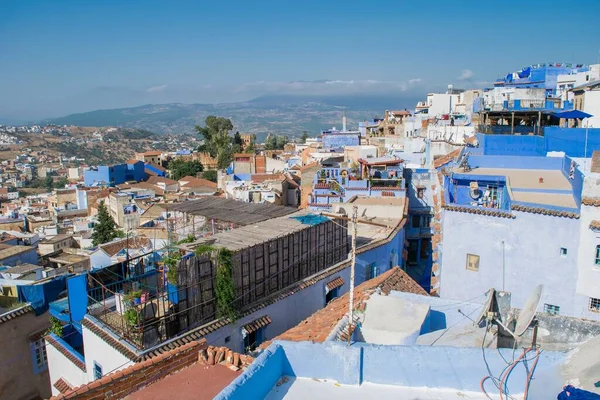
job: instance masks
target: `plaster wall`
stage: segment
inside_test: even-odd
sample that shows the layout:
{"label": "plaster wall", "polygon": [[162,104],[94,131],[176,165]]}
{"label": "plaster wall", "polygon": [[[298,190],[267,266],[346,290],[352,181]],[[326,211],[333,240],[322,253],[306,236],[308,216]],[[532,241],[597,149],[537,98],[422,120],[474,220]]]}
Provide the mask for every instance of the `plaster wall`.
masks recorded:
{"label": "plaster wall", "polygon": [[[559,306],[561,315],[600,320],[600,314],[591,315],[586,310],[586,297],[576,294],[578,270],[577,264],[580,228],[579,219],[565,218],[513,211],[515,219],[503,218],[452,211],[445,211],[443,217],[443,249],[440,282],[440,296],[444,298],[467,300],[476,298],[490,288],[512,292],[512,307],[522,308],[531,291],[540,283],[544,285],[544,294],[541,307],[546,304]],[[479,255],[479,271],[473,271],[466,269],[467,254]],[[566,256],[561,256],[561,248],[565,248],[567,252]]]}
{"label": "plaster wall", "polygon": [[[87,381],[94,381],[94,361],[101,366],[103,375],[119,370],[121,370],[133,364],[133,362],[118,351],[101,338],[83,326],[83,337],[85,356],[85,361],[87,373]],[[87,382],[76,383],[70,382],[74,387]],[[124,343],[124,341],[119,339],[115,336],[115,339],[119,340]],[[105,332],[110,332],[107,328]],[[89,316],[85,318],[93,318]]]}
{"label": "plaster wall", "polygon": [[60,377],[74,387],[87,383],[89,380],[86,372],[77,367],[73,362],[68,359],[59,351],[55,347],[50,345],[46,345],[49,368],[49,376],[53,397],[61,393],[53,386]]}

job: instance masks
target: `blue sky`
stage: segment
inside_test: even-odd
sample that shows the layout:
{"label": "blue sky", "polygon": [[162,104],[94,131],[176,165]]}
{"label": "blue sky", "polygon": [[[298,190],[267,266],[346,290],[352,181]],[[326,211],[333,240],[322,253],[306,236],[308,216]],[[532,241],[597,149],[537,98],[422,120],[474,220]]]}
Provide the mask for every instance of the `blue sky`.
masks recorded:
{"label": "blue sky", "polygon": [[424,95],[429,91],[442,89],[449,83],[462,87],[481,86],[499,76],[532,63],[545,62],[597,63],[600,47],[600,25],[589,17],[600,15],[600,1],[477,1],[327,0],[180,1],[176,0],[20,1],[0,0],[0,117],[16,119],[50,117],[102,108],[112,108],[164,102],[205,103],[243,101],[267,93],[330,95],[393,93],[406,97]]}

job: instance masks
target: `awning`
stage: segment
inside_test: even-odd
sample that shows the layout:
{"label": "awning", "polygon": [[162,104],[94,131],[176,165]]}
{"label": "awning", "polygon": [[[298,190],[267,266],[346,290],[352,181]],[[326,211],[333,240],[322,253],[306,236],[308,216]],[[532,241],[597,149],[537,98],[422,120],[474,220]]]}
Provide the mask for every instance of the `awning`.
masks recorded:
{"label": "awning", "polygon": [[338,277],[334,279],[326,284],[326,288],[327,292],[328,292],[336,288],[343,286],[344,282],[345,283],[343,279],[340,277]]}
{"label": "awning", "polygon": [[265,315],[247,324],[242,327],[248,334],[250,334],[266,326],[272,322],[272,321],[269,316]]}
{"label": "awning", "polygon": [[592,115],[579,110],[572,110],[570,111],[566,111],[557,113],[553,113],[554,116],[558,118],[569,119],[582,119],[592,117]]}

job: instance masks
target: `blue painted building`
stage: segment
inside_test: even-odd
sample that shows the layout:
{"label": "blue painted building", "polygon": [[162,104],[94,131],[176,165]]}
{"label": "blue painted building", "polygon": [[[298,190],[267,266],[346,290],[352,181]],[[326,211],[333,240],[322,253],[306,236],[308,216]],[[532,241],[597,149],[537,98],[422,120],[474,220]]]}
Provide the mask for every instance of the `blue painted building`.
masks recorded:
{"label": "blue painted building", "polygon": [[437,250],[439,269],[434,272],[441,297],[466,300],[480,295],[489,288],[511,292],[513,305],[522,308],[528,295],[535,286],[542,283],[545,288],[543,301],[545,311],[580,318],[600,320],[600,314],[592,307],[590,298],[577,293],[578,267],[578,252],[581,230],[580,215],[584,177],[577,164],[570,157],[540,157],[471,155],[464,159],[464,152],[456,162],[447,167],[441,182],[443,186],[441,242]]}
{"label": "blue painted building", "polygon": [[562,63],[542,63],[528,66],[518,71],[510,73],[494,82],[495,87],[535,88],[545,88],[548,94],[553,94],[556,92],[558,75],[563,75],[586,71],[590,68],[582,64]]}
{"label": "blue painted building", "polygon": [[334,148],[342,148],[346,146],[355,146],[360,144],[360,137],[361,135],[359,131],[344,131],[330,130],[326,130],[321,132],[323,147],[327,149]]}
{"label": "blue painted building", "polygon": [[381,157],[377,158],[359,159],[359,165],[357,169],[345,168],[340,165],[333,167],[322,167],[315,175],[313,179],[312,193],[309,197],[309,208],[317,210],[331,209],[332,203],[346,202],[354,196],[383,197],[405,197],[405,181],[403,176],[404,166],[404,160],[394,157]]}
{"label": "blue painted building", "polygon": [[124,164],[118,164],[110,166],[103,166],[91,167],[84,171],[84,182],[86,186],[112,186],[121,184],[128,181],[134,181],[138,182],[144,180],[145,176],[144,163],[141,161],[135,160],[131,160]]}

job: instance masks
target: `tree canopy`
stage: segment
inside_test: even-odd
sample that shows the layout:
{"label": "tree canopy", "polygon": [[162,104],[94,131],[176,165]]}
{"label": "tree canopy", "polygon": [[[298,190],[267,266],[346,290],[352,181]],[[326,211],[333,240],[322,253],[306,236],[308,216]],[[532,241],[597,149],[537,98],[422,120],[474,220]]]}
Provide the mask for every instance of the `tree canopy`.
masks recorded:
{"label": "tree canopy", "polygon": [[306,143],[306,141],[309,137],[309,135],[307,131],[303,131],[301,138],[302,143]]}
{"label": "tree canopy", "polygon": [[186,161],[181,158],[172,159],[167,166],[170,171],[170,175],[173,180],[178,180],[186,176],[191,176],[196,177],[197,174],[203,171],[203,166],[199,161],[195,160],[190,161]]}
{"label": "tree canopy", "polygon": [[285,144],[289,142],[288,136],[274,135],[269,134],[266,140],[265,147],[266,150],[279,150],[284,148]]}
{"label": "tree canopy", "polygon": [[232,161],[234,151],[233,146],[233,141],[230,132],[233,128],[231,120],[226,118],[213,116],[208,116],[205,121],[205,127],[196,126],[195,129],[205,141],[199,148],[199,150],[208,152],[211,156],[217,158],[217,164],[219,169],[226,168]]}
{"label": "tree canopy", "polygon": [[202,172],[202,178],[216,183],[218,175],[216,170],[207,170]]}
{"label": "tree canopy", "polygon": [[93,246],[95,246],[109,242],[116,238],[121,236],[121,232],[117,229],[115,221],[109,213],[107,208],[103,200],[99,205],[97,218],[98,222],[94,227],[92,235],[92,242]]}

